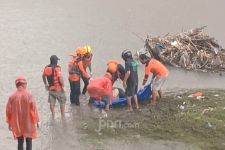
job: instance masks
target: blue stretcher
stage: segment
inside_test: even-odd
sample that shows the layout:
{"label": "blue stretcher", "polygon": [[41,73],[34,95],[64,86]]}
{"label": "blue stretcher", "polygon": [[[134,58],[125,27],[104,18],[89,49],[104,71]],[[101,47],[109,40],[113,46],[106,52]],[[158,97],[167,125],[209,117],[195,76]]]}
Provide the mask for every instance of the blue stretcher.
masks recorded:
{"label": "blue stretcher", "polygon": [[[137,96],[138,96],[138,100],[139,102],[147,100],[149,100],[152,93],[151,84],[147,84],[149,85],[146,85],[143,89],[138,91]],[[118,107],[122,106],[127,105],[127,99],[125,98],[117,98],[119,99],[114,99],[112,102],[112,107]],[[91,103],[98,108],[101,108],[105,107],[105,102],[97,100],[95,100]],[[133,96],[131,99],[132,103],[133,101]]]}

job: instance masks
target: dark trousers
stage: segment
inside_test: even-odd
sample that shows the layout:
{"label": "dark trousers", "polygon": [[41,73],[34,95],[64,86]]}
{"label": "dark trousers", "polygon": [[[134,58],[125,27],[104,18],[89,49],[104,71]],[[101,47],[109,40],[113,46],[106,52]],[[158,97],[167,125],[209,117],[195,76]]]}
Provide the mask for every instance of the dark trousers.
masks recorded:
{"label": "dark trousers", "polygon": [[[24,137],[23,138],[22,136],[17,138],[18,140],[18,150],[24,150],[23,145],[24,141]],[[32,150],[32,138],[26,138],[26,150]]]}
{"label": "dark trousers", "polygon": [[71,90],[70,94],[70,98],[71,104],[80,105],[79,97],[80,95],[80,80],[76,81],[70,81],[70,90]]}
{"label": "dark trousers", "polygon": [[84,88],[83,86],[82,94],[86,95],[85,94],[87,90],[87,87],[89,83],[89,80],[86,78],[82,76],[82,79],[84,83]]}

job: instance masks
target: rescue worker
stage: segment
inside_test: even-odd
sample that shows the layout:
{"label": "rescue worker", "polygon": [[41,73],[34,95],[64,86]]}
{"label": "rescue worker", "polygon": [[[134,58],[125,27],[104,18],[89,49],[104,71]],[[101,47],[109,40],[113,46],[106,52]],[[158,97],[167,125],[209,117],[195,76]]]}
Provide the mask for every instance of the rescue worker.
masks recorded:
{"label": "rescue worker", "polygon": [[138,78],[137,65],[136,61],[133,59],[131,51],[127,50],[124,50],[122,53],[122,58],[125,62],[125,72],[126,70],[125,76],[123,82],[123,84],[127,98],[128,102],[128,111],[133,111],[133,109],[131,103],[131,98],[133,95],[134,99],[135,108],[139,110],[138,98],[137,97],[138,82]]}
{"label": "rescue worker", "polygon": [[163,85],[166,80],[169,73],[168,69],[160,62],[157,60],[148,56],[145,54],[141,54],[139,57],[140,62],[146,66],[145,69],[145,74],[142,85],[144,86],[147,81],[150,74],[151,73],[153,74],[152,77],[151,81],[152,85],[152,100],[151,104],[154,105],[156,105],[156,99],[158,94],[161,99],[162,95],[162,91],[161,89]]}
{"label": "rescue worker", "polygon": [[[91,63],[93,55],[91,47],[89,45],[85,45],[84,48],[86,52],[83,57],[82,62],[83,60],[83,66],[86,72],[87,72],[87,68],[88,68],[90,72],[90,76],[92,76],[92,70]],[[87,87],[89,83],[88,79],[86,78],[82,75],[83,76],[81,76],[84,83],[84,87],[83,88],[82,93],[84,96],[87,90]]]}
{"label": "rescue worker", "polygon": [[34,98],[30,92],[28,92],[27,87],[27,83],[26,79],[22,76],[20,76],[16,78],[15,83],[17,90],[9,97],[6,108],[6,122],[8,123],[8,127],[11,132],[12,130],[13,136],[14,138],[18,140],[18,150],[23,150],[23,147],[24,139],[26,139],[26,150],[32,150],[32,139],[35,139],[37,135],[35,126],[39,127],[38,122],[39,122],[39,118],[36,106],[36,103]]}
{"label": "rescue worker", "polygon": [[45,85],[46,90],[50,92],[49,93],[48,101],[50,105],[50,109],[52,114],[52,118],[55,119],[55,110],[56,98],[60,104],[61,116],[63,119],[65,116],[65,108],[66,98],[64,88],[64,81],[62,75],[61,67],[58,64],[57,66],[59,58],[55,55],[52,55],[50,58],[50,64],[45,67],[42,76],[42,78]]}
{"label": "rescue worker", "polygon": [[104,101],[106,105],[105,110],[109,111],[109,104],[110,104],[113,97],[112,88],[112,75],[110,73],[106,72],[104,76],[100,77],[95,79],[90,82],[87,88],[87,90],[90,96],[89,104],[91,104],[93,100],[93,99],[98,100]]}
{"label": "rescue worker", "polygon": [[107,72],[111,73],[113,78],[113,85],[116,80],[117,82],[117,79],[119,79],[123,81],[125,76],[125,67],[124,69],[123,65],[120,64],[119,61],[115,60],[111,60],[107,62]]}
{"label": "rescue worker", "polygon": [[73,58],[69,61],[68,66],[69,77],[70,89],[70,98],[71,104],[73,104],[79,106],[80,104],[79,98],[80,94],[80,77],[82,76],[88,80],[91,78],[85,70],[83,66],[83,60],[82,62],[83,57],[86,52],[86,50],[82,47],[80,47],[76,49],[76,54],[78,55],[73,55]]}

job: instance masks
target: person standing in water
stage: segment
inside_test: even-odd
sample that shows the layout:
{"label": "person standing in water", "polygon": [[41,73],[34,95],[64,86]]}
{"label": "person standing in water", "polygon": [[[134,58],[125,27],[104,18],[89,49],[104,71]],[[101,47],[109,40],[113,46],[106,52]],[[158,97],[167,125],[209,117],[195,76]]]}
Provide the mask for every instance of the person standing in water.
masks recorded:
{"label": "person standing in water", "polygon": [[36,124],[38,128],[39,127],[38,122],[39,122],[39,118],[36,106],[35,100],[31,93],[27,91],[27,83],[26,79],[22,76],[20,76],[16,78],[15,83],[17,89],[16,90],[9,98],[7,103],[6,110],[6,122],[8,123],[8,127],[10,131],[12,131],[14,138],[18,140],[18,150],[23,150],[23,147],[24,139],[26,139],[26,150],[32,150],[32,139],[35,139],[37,135],[36,130]]}
{"label": "person standing in water", "polygon": [[70,100],[72,105],[75,105],[80,106],[80,99],[79,101],[80,93],[80,79],[82,75],[87,80],[89,81],[90,77],[84,68],[83,64],[83,60],[82,62],[85,52],[86,54],[86,50],[82,47],[78,47],[76,50],[76,54],[70,54],[73,56],[71,60],[68,63],[69,80],[70,86],[70,91],[71,89],[70,96]]}
{"label": "person standing in water", "polygon": [[[83,62],[83,66],[85,71],[87,72],[87,68],[88,68],[90,72],[90,76],[92,76],[92,68],[91,61],[92,63],[93,53],[91,47],[89,45],[85,45],[84,48],[86,52],[85,53],[82,60]],[[89,80],[82,75],[81,77],[84,83],[84,88],[83,86],[82,94],[85,95],[87,90],[87,87],[89,83]]]}
{"label": "person standing in water", "polygon": [[132,56],[132,55],[131,51],[127,50],[124,50],[121,56],[122,58],[125,62],[125,72],[126,70],[125,76],[123,82],[123,87],[124,87],[127,98],[128,104],[128,111],[133,111],[132,105],[131,102],[131,97],[133,96],[134,98],[135,108],[139,110],[138,97],[137,99],[138,82],[138,75],[137,64],[134,60]]}
{"label": "person standing in water", "polygon": [[53,119],[55,119],[55,110],[56,98],[60,104],[61,116],[63,119],[65,116],[65,108],[66,98],[64,88],[64,83],[62,75],[61,67],[57,65],[58,63],[59,58],[55,55],[52,55],[50,58],[50,64],[45,67],[43,73],[42,77],[46,88],[49,92],[49,96],[48,101],[50,105],[50,109],[52,114]]}

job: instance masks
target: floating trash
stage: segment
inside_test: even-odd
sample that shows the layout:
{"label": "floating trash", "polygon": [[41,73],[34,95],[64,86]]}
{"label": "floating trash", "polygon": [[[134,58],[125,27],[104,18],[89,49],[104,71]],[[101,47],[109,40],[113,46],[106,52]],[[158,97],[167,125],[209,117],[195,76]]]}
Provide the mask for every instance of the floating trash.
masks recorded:
{"label": "floating trash", "polygon": [[186,109],[184,108],[186,107],[182,105],[181,104],[179,108],[182,110]]}
{"label": "floating trash", "polygon": [[209,121],[207,124],[207,127],[212,128],[213,126]]}
{"label": "floating trash", "polygon": [[177,96],[177,98],[182,99],[182,97],[181,96]]}
{"label": "floating trash", "polygon": [[208,107],[208,108],[203,110],[201,114],[202,115],[203,115],[207,112],[209,111],[213,111],[214,109],[215,108]]}
{"label": "floating trash", "polygon": [[[173,35],[168,34],[162,37],[159,36],[155,37],[150,37],[149,35],[145,41],[145,51],[150,53],[152,57],[159,60],[164,63],[175,67],[184,68],[188,70],[200,71],[205,72],[225,72],[225,50],[217,42],[214,38],[209,36],[208,34],[203,31],[206,26],[192,29],[191,30],[180,33]],[[161,44],[163,46],[157,46]]]}
{"label": "floating trash", "polygon": [[188,96],[190,98],[197,97],[195,98],[199,100],[200,99],[206,98],[205,97],[201,95],[203,95],[202,92],[196,92]]}
{"label": "floating trash", "polygon": [[202,93],[201,92],[197,92],[192,95],[195,97],[202,96]]}

